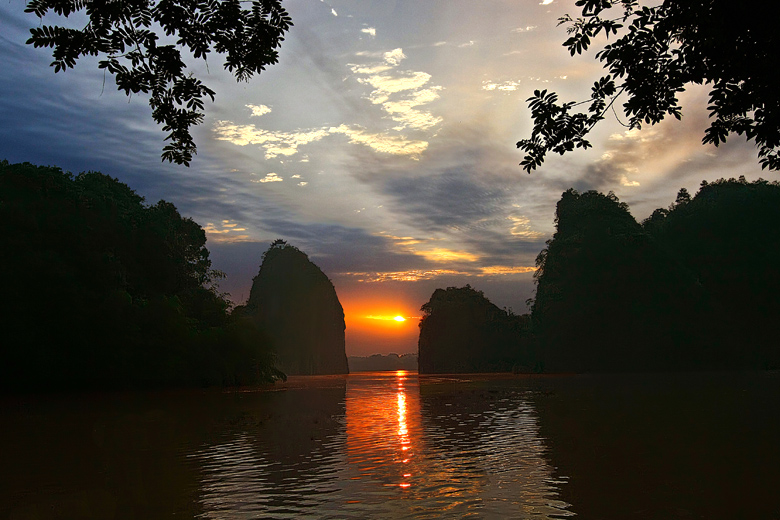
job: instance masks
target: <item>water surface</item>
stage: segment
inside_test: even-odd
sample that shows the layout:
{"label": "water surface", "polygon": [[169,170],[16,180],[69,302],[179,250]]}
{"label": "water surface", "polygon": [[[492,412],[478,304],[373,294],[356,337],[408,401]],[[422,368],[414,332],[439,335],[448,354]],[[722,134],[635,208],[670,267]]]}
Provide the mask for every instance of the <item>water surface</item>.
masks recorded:
{"label": "water surface", "polygon": [[572,517],[600,519],[779,518],[780,453],[780,373],[537,377],[504,375],[424,376],[406,372],[380,372],[335,376],[295,377],[276,387],[238,391],[190,391],[5,398],[0,404],[0,518],[27,519],[195,518],[216,519],[297,518],[497,518],[544,519]]}

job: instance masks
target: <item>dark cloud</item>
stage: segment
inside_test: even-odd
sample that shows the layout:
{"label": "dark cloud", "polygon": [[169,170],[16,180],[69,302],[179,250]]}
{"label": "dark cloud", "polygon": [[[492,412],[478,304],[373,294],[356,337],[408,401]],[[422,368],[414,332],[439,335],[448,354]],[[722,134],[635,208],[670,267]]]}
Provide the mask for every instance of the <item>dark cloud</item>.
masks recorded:
{"label": "dark cloud", "polygon": [[476,178],[471,173],[461,170],[449,170],[438,175],[431,174],[412,178],[387,179],[382,190],[393,198],[400,211],[397,213],[407,215],[407,219],[412,220],[421,228],[433,233],[471,228],[482,219],[491,218],[497,209],[505,205],[507,201],[506,191],[502,187],[487,185]]}
{"label": "dark cloud", "polygon": [[[481,257],[480,265],[532,265],[547,236],[550,225],[539,226],[540,222],[551,223],[554,209],[550,207],[548,180],[543,176],[528,176],[517,166],[514,147],[502,142],[507,136],[497,136],[487,127],[478,122],[445,126],[421,161],[413,164],[407,159],[378,160],[375,155],[355,149],[354,177],[374,190],[397,217],[409,228],[416,229],[415,238],[435,238],[460,244]],[[512,218],[528,218],[528,236],[512,235],[511,230],[517,224]],[[542,236],[532,236],[535,231]]]}
{"label": "dark cloud", "polygon": [[234,302],[243,302],[248,295],[252,279],[258,272],[262,254],[274,239],[280,238],[303,251],[330,277],[342,280],[345,285],[356,284],[357,278],[348,273],[358,272],[395,271],[431,268],[429,264],[419,256],[394,251],[392,242],[385,237],[370,235],[363,230],[336,225],[316,224],[306,224],[269,218],[263,224],[271,230],[269,239],[265,242],[209,242],[213,267],[226,273],[228,278],[219,284],[222,291],[229,292]]}
{"label": "dark cloud", "polygon": [[412,269],[427,269],[433,266],[421,257],[410,253],[400,252],[390,237],[372,234],[363,229],[334,224],[304,223],[288,220],[270,218],[264,220],[263,225],[279,238],[284,239],[308,253],[312,258],[316,258],[318,265],[333,273],[348,272],[369,272],[400,271]]}

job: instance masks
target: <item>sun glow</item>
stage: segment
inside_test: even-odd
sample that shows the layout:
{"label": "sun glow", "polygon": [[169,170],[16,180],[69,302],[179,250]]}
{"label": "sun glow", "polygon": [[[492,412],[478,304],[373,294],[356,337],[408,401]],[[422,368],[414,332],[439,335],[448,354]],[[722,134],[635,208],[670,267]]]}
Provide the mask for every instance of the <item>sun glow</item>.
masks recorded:
{"label": "sun glow", "polygon": [[383,289],[378,289],[374,294],[363,294],[355,295],[347,293],[343,296],[339,292],[339,298],[342,302],[346,325],[346,349],[349,356],[367,356],[378,353],[384,354],[393,353],[402,354],[416,352],[419,335],[418,323],[419,319],[419,302],[410,303],[394,295],[385,294]]}
{"label": "sun glow", "polygon": [[401,315],[366,315],[364,319],[383,321],[405,322],[409,318]]}

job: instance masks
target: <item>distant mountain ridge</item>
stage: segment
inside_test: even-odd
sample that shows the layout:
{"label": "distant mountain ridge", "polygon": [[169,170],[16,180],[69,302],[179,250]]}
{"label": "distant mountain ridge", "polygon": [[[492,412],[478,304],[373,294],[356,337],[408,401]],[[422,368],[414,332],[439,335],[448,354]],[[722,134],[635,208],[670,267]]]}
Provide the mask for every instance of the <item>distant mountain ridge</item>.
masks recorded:
{"label": "distant mountain ridge", "polygon": [[380,371],[404,370],[411,371],[417,371],[418,367],[418,359],[416,354],[406,354],[400,355],[393,353],[387,355],[375,354],[367,357],[355,356],[348,357],[349,368],[351,372]]}

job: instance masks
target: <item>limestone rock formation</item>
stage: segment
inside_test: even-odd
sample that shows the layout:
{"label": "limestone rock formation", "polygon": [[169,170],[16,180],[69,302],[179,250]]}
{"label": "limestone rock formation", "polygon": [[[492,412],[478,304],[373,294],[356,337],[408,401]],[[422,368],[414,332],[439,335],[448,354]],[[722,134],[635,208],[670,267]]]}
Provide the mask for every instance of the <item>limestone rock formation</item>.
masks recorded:
{"label": "limestone rock formation", "polygon": [[349,373],[345,348],[345,326],[344,313],[332,282],[303,252],[281,240],[276,240],[264,254],[259,273],[254,279],[247,305],[246,312],[255,317],[271,339],[276,349],[278,360],[277,367],[288,375],[341,374]]}
{"label": "limestone rock formation", "polygon": [[528,315],[518,316],[499,308],[488,300],[483,293],[467,286],[459,288],[436,289],[429,301],[420,308],[424,313],[421,321],[418,348],[419,374],[442,373],[509,372],[529,372],[534,364],[534,355],[528,332]]}

